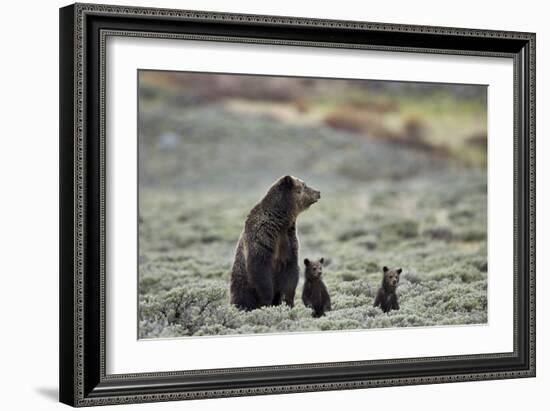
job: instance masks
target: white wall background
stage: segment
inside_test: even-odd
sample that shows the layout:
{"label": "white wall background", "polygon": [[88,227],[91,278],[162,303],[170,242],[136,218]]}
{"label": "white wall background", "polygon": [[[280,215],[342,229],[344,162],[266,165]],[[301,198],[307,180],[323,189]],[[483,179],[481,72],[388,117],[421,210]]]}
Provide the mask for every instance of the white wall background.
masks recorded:
{"label": "white wall background", "polygon": [[[2,195],[0,205],[0,274],[2,278],[0,300],[0,407],[7,410],[26,409],[46,410],[66,407],[57,403],[58,363],[58,35],[58,7],[65,5],[65,1],[42,1],[10,2],[3,5],[1,30],[2,60],[0,67],[0,186]],[[526,31],[537,32],[538,197],[537,202],[538,261],[537,265],[538,313],[538,377],[533,379],[498,381],[255,397],[125,406],[117,409],[163,409],[214,410],[222,407],[226,410],[268,410],[313,407],[318,410],[331,410],[346,407],[432,410],[497,409],[501,410],[540,409],[548,402],[543,388],[550,387],[548,344],[550,328],[547,316],[550,306],[544,297],[550,290],[547,273],[550,268],[550,221],[545,211],[550,208],[550,191],[545,177],[550,175],[550,165],[543,153],[549,153],[550,120],[544,114],[550,111],[549,79],[545,73],[550,73],[550,34],[544,2],[529,0],[520,2],[463,0],[459,2],[424,1],[362,2],[343,0],[336,2],[302,2],[287,0],[266,2],[233,0],[229,3],[222,0],[112,0],[110,3],[160,7],[327,18]]]}

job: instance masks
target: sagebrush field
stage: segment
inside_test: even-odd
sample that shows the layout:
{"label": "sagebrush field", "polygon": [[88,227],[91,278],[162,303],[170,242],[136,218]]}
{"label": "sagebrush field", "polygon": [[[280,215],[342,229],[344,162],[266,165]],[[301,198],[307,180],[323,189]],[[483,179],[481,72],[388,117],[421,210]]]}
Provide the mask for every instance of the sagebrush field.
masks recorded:
{"label": "sagebrush field", "polygon": [[[201,74],[144,72],[140,73],[139,146],[139,337],[145,338],[446,325],[487,323],[487,263],[486,232],[487,204],[485,87],[467,86],[378,85],[372,82],[322,80],[309,82],[295,78],[262,86],[261,77],[229,76],[217,82]],[[229,304],[229,278],[235,247],[248,212],[260,200],[273,181],[285,174],[295,175],[322,192],[321,200],[297,218],[301,271],[303,276],[303,259],[324,257],[328,262],[323,276],[332,298],[332,310],[320,319],[314,318],[301,301],[302,276],[293,310],[284,305],[243,312]],[[384,265],[404,268],[398,291],[401,309],[387,314],[372,306]]]}

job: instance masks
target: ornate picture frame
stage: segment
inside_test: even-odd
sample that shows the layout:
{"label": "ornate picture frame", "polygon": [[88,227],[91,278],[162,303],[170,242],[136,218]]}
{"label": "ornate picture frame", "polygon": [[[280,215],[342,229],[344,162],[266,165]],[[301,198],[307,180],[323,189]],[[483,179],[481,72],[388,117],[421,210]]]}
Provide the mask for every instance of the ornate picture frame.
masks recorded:
{"label": "ornate picture frame", "polygon": [[[84,4],[76,4],[60,9],[60,392],[60,401],[73,406],[84,406],[346,389],[529,377],[535,377],[535,33],[530,33],[299,18]],[[171,39],[346,49],[357,49],[442,55],[462,55],[512,59],[514,76],[514,137],[513,158],[514,216],[510,223],[514,228],[513,351],[449,356],[333,362],[199,370],[180,370],[109,375],[106,371],[106,252],[105,235],[108,228],[105,204],[106,194],[106,118],[105,95],[107,85],[106,58],[106,39],[113,36],[164,39]]]}

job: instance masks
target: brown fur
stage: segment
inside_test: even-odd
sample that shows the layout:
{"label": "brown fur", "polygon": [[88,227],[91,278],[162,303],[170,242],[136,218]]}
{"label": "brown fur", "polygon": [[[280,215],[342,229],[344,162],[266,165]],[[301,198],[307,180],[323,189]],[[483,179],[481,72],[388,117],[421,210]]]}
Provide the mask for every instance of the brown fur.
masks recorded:
{"label": "brown fur", "polygon": [[296,232],[296,217],[320,198],[320,193],[306,185],[303,181],[291,176],[283,176],[273,184],[264,197],[250,212],[238,242],[232,270],[230,291],[231,303],[244,310],[251,310],[262,306],[279,305],[284,300],[286,304],[292,307],[294,303],[295,291],[299,280],[298,251],[299,245]]}
{"label": "brown fur", "polygon": [[392,310],[399,310],[400,308],[396,291],[399,282],[402,269],[390,269],[384,265],[383,270],[383,277],[381,286],[378,291],[377,295],[374,302],[374,307],[379,306],[386,313]]}
{"label": "brown fur", "polygon": [[331,310],[331,302],[328,290],[322,279],[322,275],[324,262],[324,257],[316,261],[312,261],[306,258],[304,259],[305,269],[305,282],[302,294],[302,300],[305,306],[313,309],[313,317],[322,317],[326,312]]}

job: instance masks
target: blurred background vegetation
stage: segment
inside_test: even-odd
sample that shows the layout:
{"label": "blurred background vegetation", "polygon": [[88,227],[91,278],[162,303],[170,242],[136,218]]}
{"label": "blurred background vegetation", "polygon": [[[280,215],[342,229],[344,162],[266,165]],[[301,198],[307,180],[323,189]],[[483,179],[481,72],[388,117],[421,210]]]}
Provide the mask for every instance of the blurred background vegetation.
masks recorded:
{"label": "blurred background vegetation", "polygon": [[[139,282],[140,338],[205,335],[485,323],[487,319],[486,193],[487,119],[486,86],[397,82],[139,71]],[[270,307],[243,314],[228,304],[229,276],[234,250],[247,213],[259,201],[273,181],[285,173],[295,175],[322,192],[321,201],[299,217],[300,259],[324,257],[331,262],[324,277],[333,300],[333,311],[321,319],[313,319],[298,299],[296,308]],[[385,314],[371,307],[383,265],[403,267],[401,311]]]}

